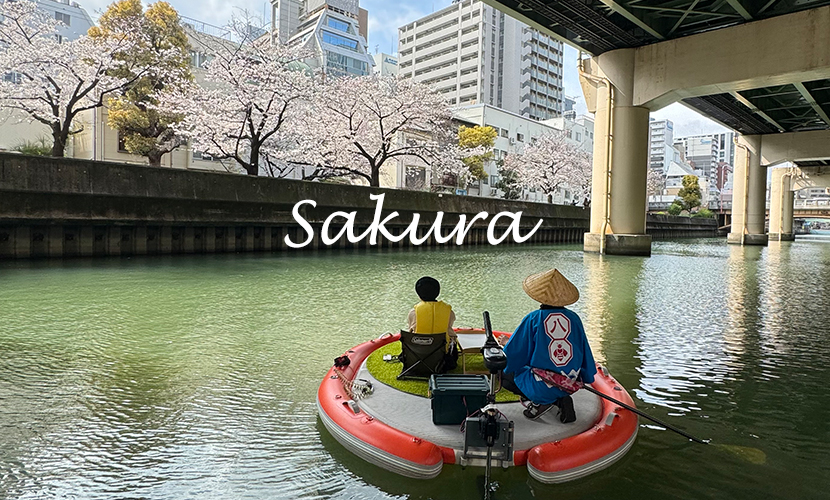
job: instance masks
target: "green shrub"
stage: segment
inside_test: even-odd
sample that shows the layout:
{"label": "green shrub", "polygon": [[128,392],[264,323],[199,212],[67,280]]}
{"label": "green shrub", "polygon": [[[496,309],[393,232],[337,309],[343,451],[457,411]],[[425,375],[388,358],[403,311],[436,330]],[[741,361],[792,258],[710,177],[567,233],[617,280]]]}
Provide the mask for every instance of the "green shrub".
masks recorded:
{"label": "green shrub", "polygon": [[26,141],[13,147],[12,150],[28,155],[41,156],[50,156],[52,151],[52,146],[45,138],[41,137],[35,141]]}
{"label": "green shrub", "polygon": [[667,212],[671,215],[675,216],[679,216],[682,212],[683,208],[682,204],[677,200],[674,202],[668,207]]}
{"label": "green shrub", "polygon": [[714,213],[710,210],[706,208],[701,208],[699,211],[692,215],[692,217],[705,218],[710,218],[714,217]]}

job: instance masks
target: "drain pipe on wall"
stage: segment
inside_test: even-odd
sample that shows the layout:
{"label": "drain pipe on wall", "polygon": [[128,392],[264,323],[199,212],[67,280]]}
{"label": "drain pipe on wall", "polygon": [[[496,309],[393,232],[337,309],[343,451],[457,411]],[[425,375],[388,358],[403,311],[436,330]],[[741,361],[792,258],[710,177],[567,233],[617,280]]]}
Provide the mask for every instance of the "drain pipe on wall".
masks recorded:
{"label": "drain pipe on wall", "polygon": [[603,85],[608,89],[607,104],[607,132],[606,139],[607,143],[605,167],[606,195],[604,210],[604,218],[600,233],[600,242],[599,251],[600,255],[606,254],[606,232],[610,224],[611,182],[612,154],[613,150],[613,86],[608,78],[595,76],[584,71],[583,56],[583,51],[578,51],[578,66],[579,76]]}

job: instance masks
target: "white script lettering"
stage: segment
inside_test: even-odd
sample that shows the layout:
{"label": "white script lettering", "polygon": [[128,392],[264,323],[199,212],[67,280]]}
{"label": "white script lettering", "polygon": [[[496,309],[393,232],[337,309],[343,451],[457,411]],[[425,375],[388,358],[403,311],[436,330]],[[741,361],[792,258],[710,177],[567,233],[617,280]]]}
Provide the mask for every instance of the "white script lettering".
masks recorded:
{"label": "white script lettering", "polygon": [[[411,222],[401,234],[395,236],[386,228],[386,224],[398,217],[399,213],[395,211],[381,219],[385,194],[371,195],[369,199],[376,202],[374,216],[368,228],[362,234],[355,234],[356,211],[349,212],[335,211],[326,218],[322,226],[320,235],[323,243],[328,246],[332,245],[345,235],[350,243],[355,244],[369,236],[369,246],[376,246],[378,241],[378,232],[390,242],[399,242],[408,236],[411,244],[417,246],[434,237],[437,243],[443,244],[455,239],[455,245],[462,245],[466,236],[476,221],[485,221],[489,216],[488,212],[478,212],[467,223],[467,214],[459,214],[457,223],[447,235],[442,234],[444,211],[437,212],[433,223],[422,237],[417,237],[421,215],[414,212]],[[524,236],[520,233],[522,211],[514,213],[505,211],[495,215],[488,224],[487,239],[489,244],[497,245],[511,236],[516,243],[522,243],[530,239],[540,228],[543,222],[540,218],[533,229]],[[295,205],[291,214],[308,236],[302,243],[294,243],[287,234],[284,241],[291,248],[303,248],[314,240],[314,230],[310,223],[300,214],[300,206],[307,204],[316,207],[316,202],[312,200],[302,200]],[[495,232],[497,221],[504,217],[512,219],[502,235],[496,239]],[[331,224],[337,218],[345,219],[344,225],[335,235],[331,237]]]}
{"label": "white script lettering", "polygon": [[296,248],[302,248],[309,244],[313,240],[314,232],[312,227],[305,218],[303,218],[299,211],[300,205],[309,204],[313,207],[316,207],[316,202],[312,200],[302,200],[293,206],[292,214],[294,218],[305,231],[308,235],[308,237],[303,243],[296,244],[291,241],[288,235],[285,236],[284,241],[289,247]]}

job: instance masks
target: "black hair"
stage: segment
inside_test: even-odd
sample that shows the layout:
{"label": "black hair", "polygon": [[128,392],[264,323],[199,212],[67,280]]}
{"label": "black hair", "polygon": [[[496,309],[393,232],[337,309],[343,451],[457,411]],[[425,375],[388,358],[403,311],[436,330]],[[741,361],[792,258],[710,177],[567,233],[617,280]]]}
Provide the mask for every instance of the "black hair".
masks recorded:
{"label": "black hair", "polygon": [[438,281],[431,277],[426,276],[421,278],[416,282],[415,289],[420,299],[424,301],[435,301],[440,293],[440,285]]}

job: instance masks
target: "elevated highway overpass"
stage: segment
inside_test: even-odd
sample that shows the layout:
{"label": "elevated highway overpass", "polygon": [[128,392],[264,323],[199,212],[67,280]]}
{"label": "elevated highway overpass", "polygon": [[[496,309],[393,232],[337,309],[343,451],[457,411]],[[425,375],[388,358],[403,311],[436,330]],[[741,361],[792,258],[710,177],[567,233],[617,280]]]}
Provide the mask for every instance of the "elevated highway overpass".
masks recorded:
{"label": "elevated highway overpass", "polygon": [[589,111],[595,113],[594,155],[590,233],[586,234],[584,250],[605,253],[649,255],[651,242],[645,231],[648,128],[649,113],[677,101],[740,133],[736,150],[733,197],[735,209],[729,243],[766,245],[769,237],[765,229],[766,169],[790,162],[794,167],[776,169],[772,175],[770,234],[791,236],[793,188],[830,185],[830,25],[830,0],[624,0],[483,0],[497,8],[578,48],[587,55],[579,58],[580,79]]}

